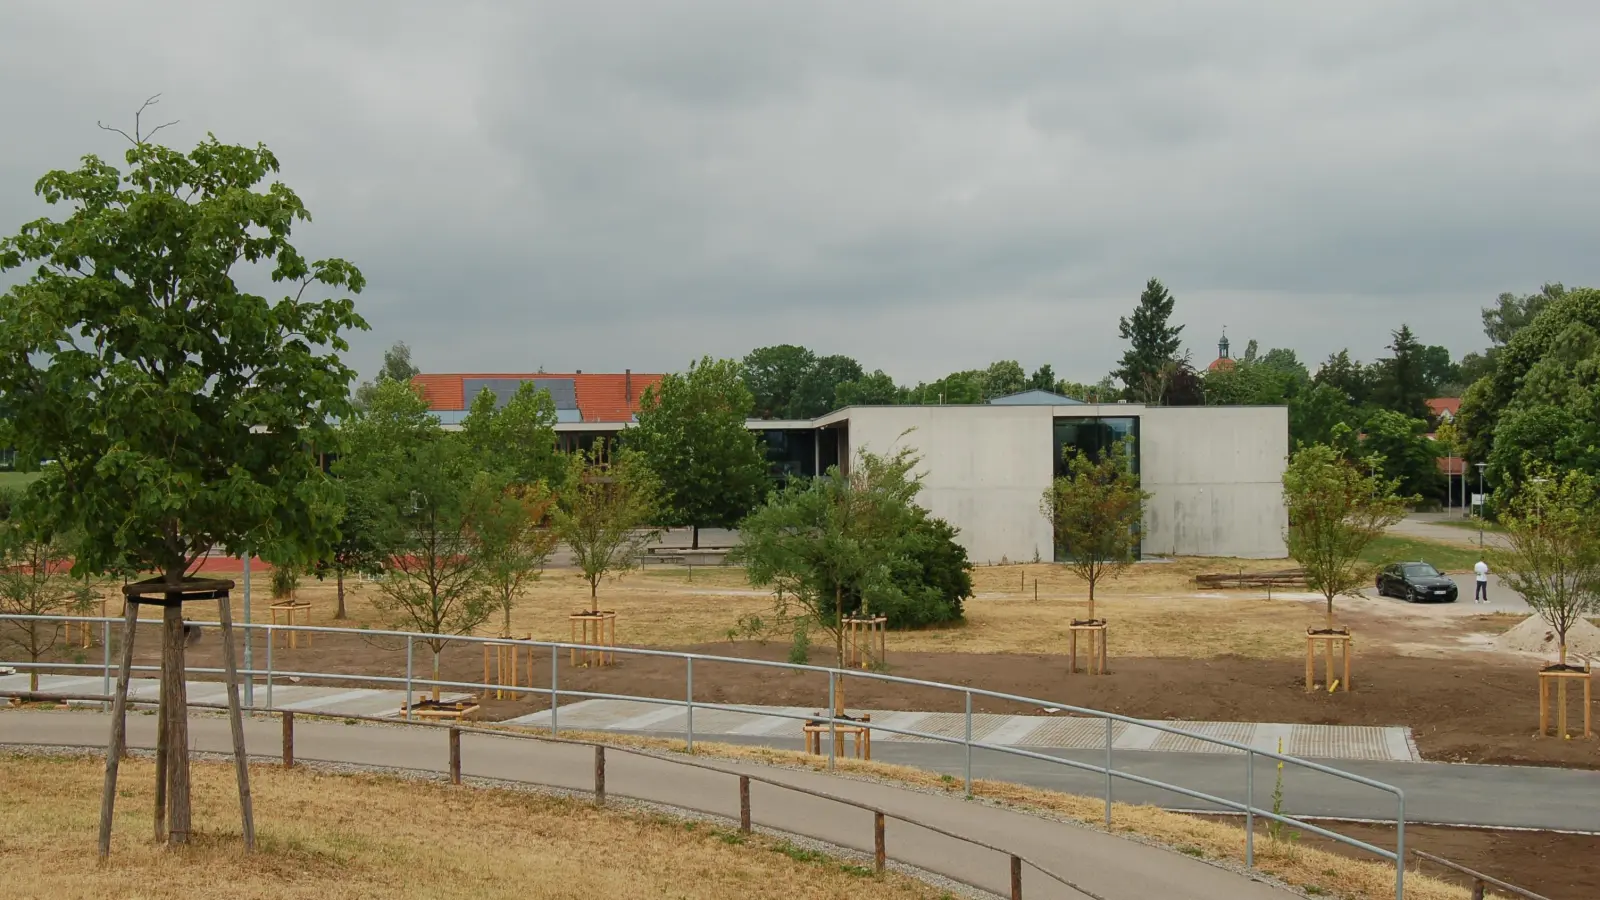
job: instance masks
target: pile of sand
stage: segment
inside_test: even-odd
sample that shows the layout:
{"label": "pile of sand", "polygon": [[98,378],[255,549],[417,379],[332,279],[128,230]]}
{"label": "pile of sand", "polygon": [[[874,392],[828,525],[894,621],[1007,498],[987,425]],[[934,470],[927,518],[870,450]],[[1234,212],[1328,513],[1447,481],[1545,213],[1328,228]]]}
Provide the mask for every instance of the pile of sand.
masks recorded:
{"label": "pile of sand", "polygon": [[[1540,615],[1531,615],[1527,619],[1495,639],[1495,648],[1502,651],[1541,654],[1554,660],[1558,652],[1556,633]],[[1600,628],[1581,618],[1568,630],[1567,641],[1569,656],[1580,656],[1600,658]]]}

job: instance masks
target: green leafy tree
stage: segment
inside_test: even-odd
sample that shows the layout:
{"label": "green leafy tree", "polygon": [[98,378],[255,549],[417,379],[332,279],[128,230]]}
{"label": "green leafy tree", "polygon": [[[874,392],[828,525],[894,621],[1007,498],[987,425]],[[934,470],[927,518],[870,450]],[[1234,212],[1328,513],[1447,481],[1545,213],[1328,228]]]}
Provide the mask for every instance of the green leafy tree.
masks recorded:
{"label": "green leafy tree", "polygon": [[1097,459],[1073,447],[1063,449],[1066,475],[1056,478],[1041,500],[1040,511],[1052,525],[1056,549],[1067,566],[1087,583],[1089,590],[1088,624],[1099,622],[1095,616],[1096,589],[1105,578],[1114,579],[1134,561],[1139,545],[1144,502],[1151,496],[1142,489],[1132,466],[1133,450],[1131,441],[1117,441]]}
{"label": "green leafy tree", "polygon": [[299,586],[299,573],[293,565],[279,565],[272,568],[270,580],[270,590],[272,599],[279,602],[292,600],[296,597]]}
{"label": "green leafy tree", "polygon": [[834,407],[840,409],[851,406],[892,405],[901,402],[903,391],[899,388],[891,377],[880,369],[853,381],[842,382],[836,387]]}
{"label": "green leafy tree", "polygon": [[1453,361],[1448,348],[1440,345],[1430,345],[1422,348],[1420,353],[1421,365],[1421,376],[1425,393],[1430,397],[1457,397],[1464,386],[1460,367]]}
{"label": "green leafy tree", "polygon": [[[310,216],[291,188],[274,180],[279,161],[267,148],[224,145],[212,137],[187,154],[141,141],[125,152],[126,172],[90,155],[76,171],[53,171],[40,178],[35,191],[49,205],[70,207],[65,219],[38,219],[0,243],[0,271],[29,267],[29,278],[0,295],[0,392],[16,416],[1,427],[0,446],[16,446],[20,461],[55,460],[30,488],[58,531],[82,530],[75,563],[79,571],[103,572],[125,563],[177,583],[211,548],[260,553],[277,562],[307,561],[337,534],[338,492],[317,463],[317,453],[335,449],[334,421],[348,416],[351,372],[336,355],[347,350],[344,332],[366,327],[348,298],[316,299],[326,291],[358,293],[365,283],[360,271],[341,259],[307,261],[289,242],[292,226]],[[276,301],[243,290],[235,280],[246,269],[288,292]]]}
{"label": "green leafy tree", "polygon": [[1327,385],[1342,392],[1353,406],[1365,405],[1373,392],[1373,374],[1358,361],[1353,360],[1347,349],[1330,355],[1311,379],[1315,385]]}
{"label": "green leafy tree", "polygon": [[841,385],[858,382],[866,376],[861,366],[854,358],[839,355],[817,357],[802,378],[794,400],[786,410],[785,418],[798,419],[809,419],[819,417],[835,410],[838,391]]}
{"label": "green leafy tree", "polygon": [[1426,368],[1425,349],[1406,324],[1392,334],[1391,355],[1377,363],[1371,401],[1381,407],[1416,419],[1426,419],[1429,414],[1426,402],[1431,393]]}
{"label": "green leafy tree", "polygon": [[313,565],[312,572],[321,581],[332,575],[336,585],[336,621],[348,618],[346,603],[346,578],[352,575],[376,576],[382,573],[387,557],[380,517],[373,507],[373,499],[363,490],[354,488],[345,484],[343,513],[339,521],[337,538],[326,553]]}
{"label": "green leafy tree", "polygon": [[555,427],[557,416],[555,405],[548,391],[538,387],[531,381],[524,381],[505,405],[498,408],[495,394],[487,389],[479,393],[462,422],[459,436],[485,469],[503,470],[511,483],[519,485],[558,485],[565,471],[565,463],[558,454]]}
{"label": "green leafy tree", "polygon": [[1500,518],[1506,529],[1506,548],[1489,552],[1500,577],[1555,631],[1559,650],[1557,666],[1567,666],[1567,633],[1585,617],[1600,615],[1600,504],[1596,504],[1600,482],[1590,474],[1574,471],[1560,473],[1546,467],[1538,469],[1509,503],[1509,511]]}
{"label": "green leafy tree", "polygon": [[1322,384],[1312,386],[1296,395],[1289,401],[1288,410],[1291,445],[1295,448],[1321,443],[1332,443],[1335,425],[1348,425],[1356,418],[1346,393],[1331,385]]}
{"label": "green leafy tree", "polygon": [[[445,432],[410,384],[387,380],[377,383],[371,406],[345,428],[344,454],[334,468],[351,492],[363,497],[372,516],[375,544],[381,548],[387,562],[372,603],[394,627],[438,636],[425,640],[432,653],[434,680],[438,681],[440,657],[450,635],[468,634],[488,619],[494,610],[486,594],[483,559],[477,553],[475,513],[479,507],[480,461],[463,440]],[[431,693],[436,701],[440,690],[435,684]]]}
{"label": "green leafy tree", "polygon": [[410,348],[404,341],[394,343],[383,355],[382,365],[375,381],[363,382],[356,389],[354,402],[357,407],[364,408],[371,402],[376,382],[390,381],[408,384],[421,372],[412,362]]}
{"label": "green leafy tree", "polygon": [[503,616],[501,636],[510,639],[512,610],[525,587],[540,578],[556,545],[557,535],[550,522],[554,506],[554,495],[541,483],[526,485],[504,482],[500,475],[483,471],[473,492],[474,552],[483,569],[483,586],[493,607],[499,609]]}
{"label": "green leafy tree", "polygon": [[[844,619],[849,615],[897,603],[902,591],[893,574],[893,563],[903,547],[905,533],[915,522],[914,501],[921,485],[914,471],[919,459],[908,447],[888,456],[859,451],[847,475],[834,466],[819,478],[789,484],[740,524],[741,546],[735,555],[746,564],[749,580],[756,586],[777,588],[782,605],[797,604],[803,616],[833,637],[837,666],[844,666]],[[844,714],[843,690],[835,693],[835,716]]]}
{"label": "green leafy tree", "polygon": [[554,513],[556,533],[572,552],[575,566],[582,572],[591,589],[591,611],[598,612],[598,585],[606,575],[630,570],[656,534],[649,526],[657,518],[661,487],[653,470],[637,452],[625,448],[616,453],[609,464],[604,466],[582,451],[568,457],[569,468]]}
{"label": "green leafy tree", "polygon": [[981,383],[984,400],[1018,393],[1027,388],[1028,378],[1020,363],[1014,360],[1002,360],[991,364],[982,374]]}
{"label": "green leafy tree", "polygon": [[1171,374],[1167,368],[1178,356],[1183,326],[1169,324],[1176,300],[1157,279],[1151,278],[1148,282],[1131,317],[1124,317],[1119,320],[1119,332],[1122,339],[1129,342],[1129,347],[1123,354],[1117,376],[1125,386],[1131,398],[1148,403],[1161,403],[1166,394],[1166,382]]}
{"label": "green leafy tree", "polygon": [[1518,295],[1507,292],[1499,295],[1494,305],[1482,309],[1482,319],[1485,333],[1496,348],[1509,344],[1518,332],[1531,323],[1552,303],[1562,298],[1567,292],[1562,283],[1546,283],[1537,294]]}
{"label": "green leafy tree", "polygon": [[[911,523],[902,534],[899,546],[889,559],[889,576],[898,590],[878,593],[872,611],[886,618],[886,627],[894,629],[922,627],[956,622],[962,620],[964,602],[972,593],[971,565],[965,547],[956,540],[957,529],[944,520],[933,516],[919,505],[911,509]],[[863,598],[853,593],[846,600],[846,608],[852,610],[861,609]]]}
{"label": "green leafy tree", "polygon": [[1027,390],[1057,391],[1058,381],[1051,365],[1047,363],[1037,368],[1024,384],[1022,389]]}
{"label": "green leafy tree", "polygon": [[1357,596],[1373,575],[1374,567],[1362,561],[1363,552],[1382,532],[1405,517],[1406,504],[1415,500],[1397,495],[1395,481],[1373,475],[1380,461],[1357,462],[1346,458],[1333,448],[1319,443],[1294,452],[1283,476],[1284,497],[1289,523],[1287,542],[1289,555],[1305,569],[1308,585],[1326,599],[1326,630],[1334,631],[1334,599],[1340,595]]}
{"label": "green leafy tree", "polygon": [[921,383],[915,388],[908,392],[907,402],[916,405],[970,405],[982,403],[984,399],[983,373],[975,369],[951,374],[935,382]]}
{"label": "green leafy tree", "polygon": [[643,394],[637,426],[625,432],[625,443],[640,454],[660,485],[659,526],[693,528],[692,546],[697,548],[701,527],[732,528],[762,500],[770,486],[767,461],[758,437],[745,427],[753,402],[741,379],[738,362],[705,357],[682,374],[669,374]]}
{"label": "green leafy tree", "polygon": [[791,418],[806,382],[816,364],[816,355],[807,349],[796,345],[783,344],[755,349],[745,356],[742,362],[741,375],[752,398],[755,415],[759,419]]}
{"label": "green leafy tree", "polygon": [[1488,462],[1487,481],[1501,503],[1529,463],[1543,463],[1562,470],[1600,471],[1600,291],[1580,288],[1565,291],[1547,303],[1533,321],[1517,330],[1506,345],[1495,350],[1495,374],[1472,385],[1464,394],[1459,419],[1471,460]]}
{"label": "green leafy tree", "polygon": [[1428,422],[1388,410],[1375,410],[1366,418],[1364,439],[1361,445],[1363,454],[1378,457],[1380,471],[1384,477],[1397,483],[1400,494],[1430,499],[1443,499],[1446,479],[1438,466],[1440,446],[1427,436]]}
{"label": "green leafy tree", "polygon": [[[33,505],[13,497],[6,497],[7,516],[0,520],[0,614],[25,616],[50,616],[63,614],[74,607],[79,598],[79,590],[64,573],[69,563],[70,543],[41,521]],[[39,688],[38,661],[54,648],[60,635],[58,622],[24,621],[6,621],[3,635],[29,658],[31,665],[29,671],[29,690],[37,692]]]}

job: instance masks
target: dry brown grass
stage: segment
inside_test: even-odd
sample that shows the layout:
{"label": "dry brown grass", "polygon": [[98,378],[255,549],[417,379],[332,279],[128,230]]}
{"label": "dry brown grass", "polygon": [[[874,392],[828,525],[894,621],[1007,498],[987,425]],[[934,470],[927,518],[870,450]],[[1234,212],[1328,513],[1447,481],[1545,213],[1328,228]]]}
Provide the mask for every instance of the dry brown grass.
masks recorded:
{"label": "dry brown grass", "polygon": [[260,767],[252,771],[261,852],[247,856],[240,848],[231,766],[199,762],[193,766],[196,840],[187,850],[167,853],[149,840],[152,764],[139,758],[124,764],[113,856],[105,867],[93,863],[102,765],[91,757],[1,756],[6,788],[0,795],[0,896],[53,898],[280,898],[314,900],[411,897],[438,900],[476,898],[638,898],[726,896],[757,898],[903,898],[939,896],[934,888],[899,875],[878,876],[829,858],[808,862],[782,841],[655,815],[596,809],[580,802],[508,790],[466,789],[372,775],[341,775]]}
{"label": "dry brown grass", "polygon": [[[1302,846],[1289,839],[1275,841],[1258,831],[1254,860],[1259,870],[1313,894],[1338,896],[1350,900],[1391,900],[1394,896],[1394,868],[1376,859],[1369,862]],[[1194,857],[1243,865],[1245,845],[1243,823],[1235,824],[1165,811],[1155,807],[1113,803],[1113,831],[1137,836]],[[1023,812],[1042,813],[1098,829],[1103,829],[1104,800],[1032,788],[1008,782],[974,780],[973,795]],[[835,768],[844,775],[886,780],[958,795],[964,787],[959,779],[911,767],[839,757]],[[815,771],[826,771],[827,758],[775,748],[696,741],[695,755]],[[606,733],[562,733],[563,737],[662,752],[685,752],[685,742]],[[1405,896],[1419,900],[1465,900],[1470,894],[1462,888],[1431,877],[1408,873]]]}
{"label": "dry brown grass", "polygon": [[[1285,567],[1282,560],[1181,559],[1137,565],[1097,591],[1097,611],[1111,618],[1110,653],[1116,657],[1203,657],[1235,655],[1253,658],[1291,657],[1303,652],[1303,628],[1318,621],[1312,606],[1268,600],[1258,594],[1195,590],[1191,579],[1199,572],[1266,570]],[[974,571],[974,598],[968,601],[966,623],[952,628],[890,634],[890,652],[1061,653],[1066,643],[1065,625],[1087,612],[1086,585],[1063,566],[1047,564],[979,566]],[[639,646],[679,647],[728,641],[743,615],[771,616],[773,595],[750,586],[741,567],[653,568],[606,580],[600,591],[601,607],[618,611],[618,641]],[[525,592],[512,616],[512,634],[544,640],[571,640],[568,613],[588,606],[588,586],[574,570],[552,570]],[[383,628],[394,624],[372,606],[373,587],[355,580],[347,585],[348,621],[334,620],[334,584],[305,578],[298,596],[312,603],[312,624]],[[267,620],[269,576],[258,574],[252,580],[257,621]],[[478,631],[484,635],[501,633],[498,613]]]}

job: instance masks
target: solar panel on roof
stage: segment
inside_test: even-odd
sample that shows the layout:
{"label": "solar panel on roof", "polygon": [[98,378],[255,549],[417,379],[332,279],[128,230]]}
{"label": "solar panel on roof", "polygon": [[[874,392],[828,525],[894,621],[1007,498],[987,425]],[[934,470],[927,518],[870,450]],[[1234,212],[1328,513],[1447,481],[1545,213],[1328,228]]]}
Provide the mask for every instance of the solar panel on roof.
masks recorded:
{"label": "solar panel on roof", "polygon": [[463,380],[463,399],[468,408],[483,390],[488,390],[495,395],[495,408],[499,409],[506,405],[525,381],[532,381],[536,387],[549,391],[557,410],[577,410],[575,386],[573,379],[555,379],[541,378],[529,379],[507,378],[477,378]]}

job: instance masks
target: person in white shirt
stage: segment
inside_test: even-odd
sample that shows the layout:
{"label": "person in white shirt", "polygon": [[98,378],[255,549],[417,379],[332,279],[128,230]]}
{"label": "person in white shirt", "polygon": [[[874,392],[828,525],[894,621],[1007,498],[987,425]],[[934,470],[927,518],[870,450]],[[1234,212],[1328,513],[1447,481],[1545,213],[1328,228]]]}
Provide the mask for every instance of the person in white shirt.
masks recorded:
{"label": "person in white shirt", "polygon": [[1481,558],[1473,567],[1476,574],[1475,603],[1488,603],[1487,590],[1489,567]]}

